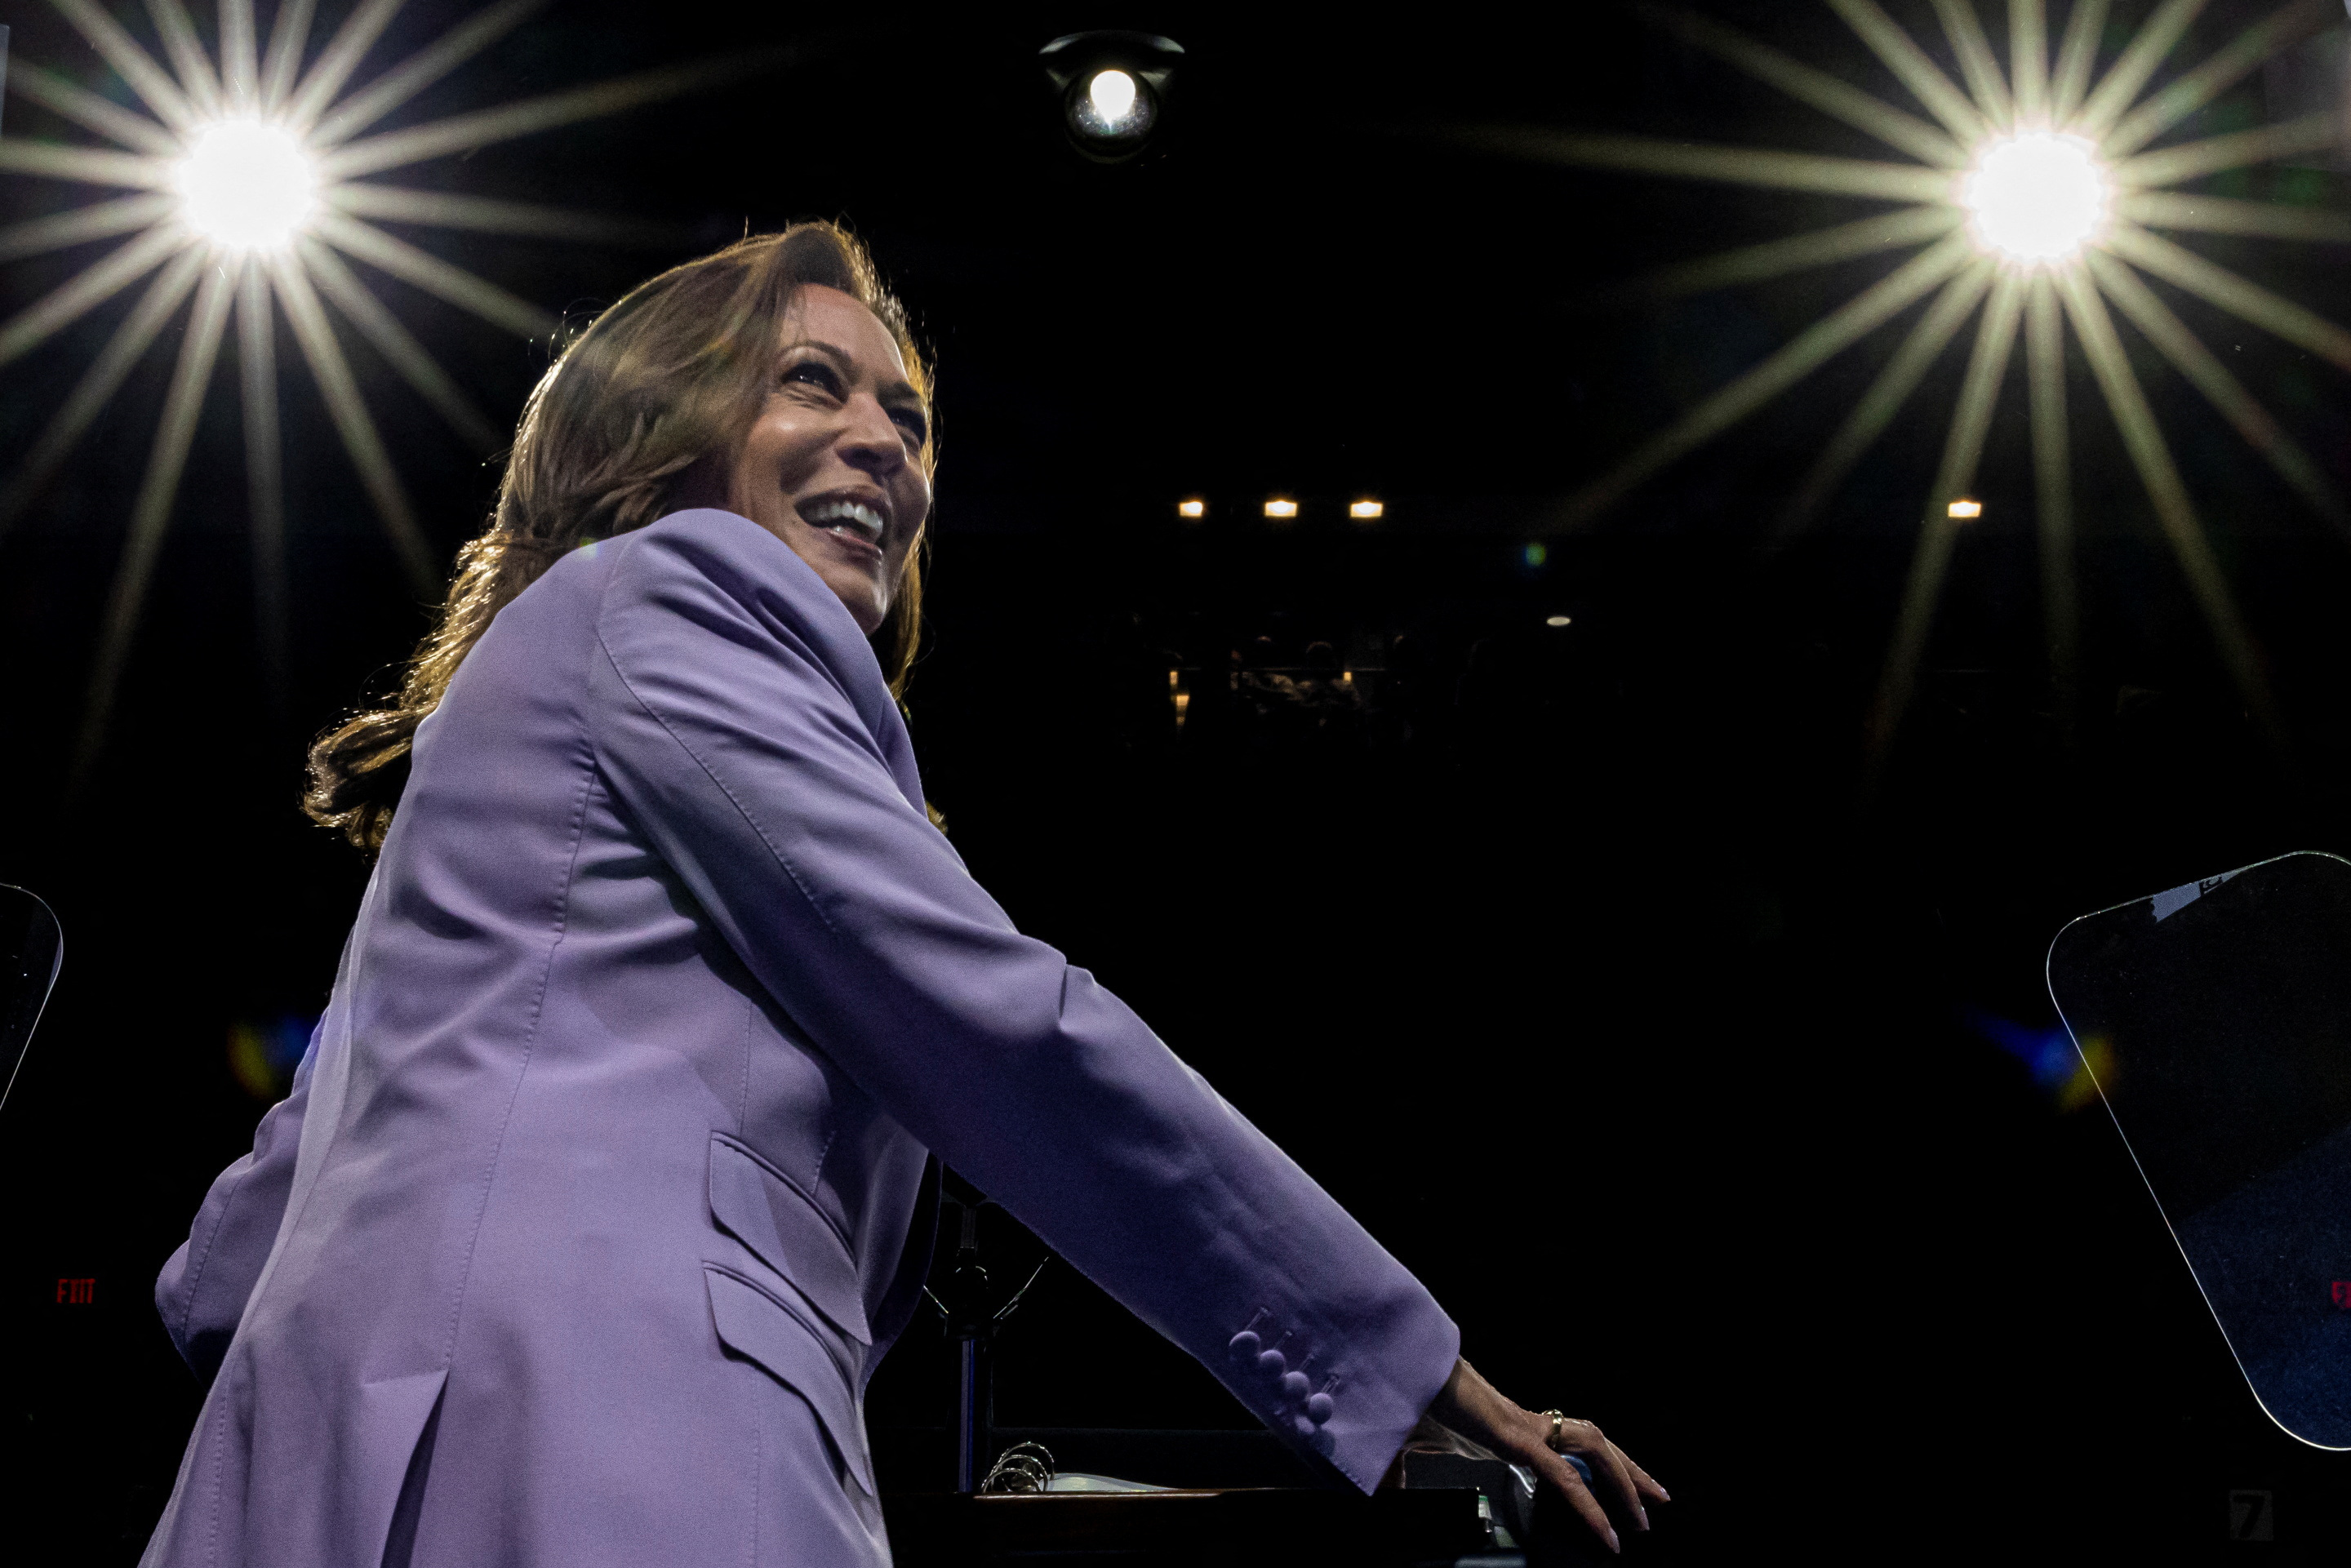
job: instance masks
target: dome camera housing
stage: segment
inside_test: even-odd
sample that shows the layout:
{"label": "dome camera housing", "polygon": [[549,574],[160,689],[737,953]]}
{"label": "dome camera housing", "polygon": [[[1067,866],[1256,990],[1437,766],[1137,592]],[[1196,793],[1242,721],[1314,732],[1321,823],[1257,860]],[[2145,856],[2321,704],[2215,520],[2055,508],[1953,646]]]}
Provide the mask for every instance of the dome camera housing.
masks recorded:
{"label": "dome camera housing", "polygon": [[1172,81],[1185,54],[1181,47],[1166,37],[1136,32],[1098,31],[1063,36],[1044,46],[1039,56],[1059,99],[1065,132],[1077,151],[1091,161],[1106,164],[1130,162],[1160,141]]}

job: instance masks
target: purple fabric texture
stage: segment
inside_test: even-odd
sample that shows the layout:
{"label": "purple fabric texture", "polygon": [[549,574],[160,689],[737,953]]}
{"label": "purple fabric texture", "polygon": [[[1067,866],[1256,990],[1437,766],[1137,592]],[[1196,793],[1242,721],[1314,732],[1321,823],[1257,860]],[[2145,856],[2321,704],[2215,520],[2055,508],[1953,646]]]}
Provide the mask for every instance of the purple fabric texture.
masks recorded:
{"label": "purple fabric texture", "polygon": [[[417,737],[410,781],[294,1092],[265,1118],[252,1155],[223,1173],[157,1291],[182,1354],[214,1379],[146,1564],[374,1565],[399,1515],[416,1566],[887,1563],[861,1406],[871,1369],[913,1315],[932,1230],[937,1159],[962,1169],[1106,1291],[1207,1364],[1272,1428],[1369,1490],[1454,1364],[1458,1331],[1413,1277],[1085,971],[1016,930],[926,819],[910,742],[870,646],[839,601],[786,545],[741,517],[702,509],[574,552],[499,614]],[[1228,1352],[1245,1330],[1265,1356]]]}

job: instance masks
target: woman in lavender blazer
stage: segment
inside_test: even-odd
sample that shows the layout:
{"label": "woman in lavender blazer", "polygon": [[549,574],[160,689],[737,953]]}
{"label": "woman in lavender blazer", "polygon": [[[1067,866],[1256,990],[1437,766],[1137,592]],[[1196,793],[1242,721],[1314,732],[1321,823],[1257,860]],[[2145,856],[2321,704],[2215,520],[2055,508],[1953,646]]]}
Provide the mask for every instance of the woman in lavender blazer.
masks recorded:
{"label": "woman in lavender blazer", "polygon": [[920,1294],[941,1159],[970,1176],[1088,1276],[1210,1367],[1273,1430],[1368,1491],[1425,1416],[1537,1468],[1608,1538],[1662,1492],[1587,1424],[1520,1410],[1459,1361],[1457,1329],[1417,1281],[1087,973],[1012,928],[931,821],[894,694],[915,644],[931,455],[925,378],[902,319],[853,241],[815,224],[746,242],[650,282],[598,319],[548,375],[526,411],[493,525],[465,551],[443,624],[421,649],[398,707],[354,719],[315,751],[312,812],[380,853],[320,1024],[288,1096],[214,1188],[157,1287],[166,1323],[210,1388],[146,1563],[279,1565],[876,1564],[889,1561],[862,1416],[862,1391]]}

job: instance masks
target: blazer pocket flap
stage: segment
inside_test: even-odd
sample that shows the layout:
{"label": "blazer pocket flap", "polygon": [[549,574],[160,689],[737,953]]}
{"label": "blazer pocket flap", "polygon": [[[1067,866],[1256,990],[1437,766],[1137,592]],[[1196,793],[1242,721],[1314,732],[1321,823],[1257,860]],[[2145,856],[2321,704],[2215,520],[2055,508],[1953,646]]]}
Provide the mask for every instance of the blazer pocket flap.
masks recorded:
{"label": "blazer pocket flap", "polygon": [[853,1405],[847,1377],[817,1336],[820,1332],[751,1282],[705,1264],[707,1290],[716,1333],[724,1346],[759,1366],[807,1402],[855,1479],[870,1496],[878,1496],[862,1422]]}
{"label": "blazer pocket flap", "polygon": [[872,1344],[859,1271],[845,1240],[807,1194],[748,1148],[723,1134],[713,1134],[710,1156],[709,1201],[715,1221],[806,1296],[820,1313],[862,1345]]}

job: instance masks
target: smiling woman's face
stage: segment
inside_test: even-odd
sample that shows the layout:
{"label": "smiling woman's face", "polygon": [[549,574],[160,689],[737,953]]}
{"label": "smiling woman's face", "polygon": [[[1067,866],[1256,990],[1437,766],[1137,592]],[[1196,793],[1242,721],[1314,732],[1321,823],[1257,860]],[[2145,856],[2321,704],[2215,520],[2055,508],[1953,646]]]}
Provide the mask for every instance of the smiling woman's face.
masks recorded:
{"label": "smiling woman's face", "polygon": [[729,476],[727,507],[775,533],[824,579],[868,634],[882,626],[931,504],[931,486],[922,460],[929,428],[923,398],[909,381],[897,341],[879,319],[849,294],[813,285],[802,290],[785,320],[781,353],[762,409],[750,429]]}

